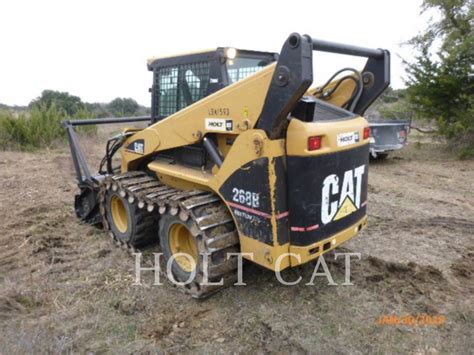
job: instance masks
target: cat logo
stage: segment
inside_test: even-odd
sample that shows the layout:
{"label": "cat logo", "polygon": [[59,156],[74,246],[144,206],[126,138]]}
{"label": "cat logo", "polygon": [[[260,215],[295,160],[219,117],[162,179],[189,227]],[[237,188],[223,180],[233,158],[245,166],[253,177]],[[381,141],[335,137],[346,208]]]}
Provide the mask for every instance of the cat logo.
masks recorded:
{"label": "cat logo", "polygon": [[340,183],[339,178],[336,174],[332,174],[326,177],[323,182],[322,193],[321,216],[321,220],[323,224],[327,224],[333,221],[336,221],[345,217],[358,210],[361,206],[361,198],[362,178],[365,172],[366,165],[365,164],[353,169],[346,171],[343,178],[342,185]]}
{"label": "cat logo", "polygon": [[139,139],[129,144],[126,149],[127,151],[138,154],[143,155],[145,151],[145,144],[143,139]]}

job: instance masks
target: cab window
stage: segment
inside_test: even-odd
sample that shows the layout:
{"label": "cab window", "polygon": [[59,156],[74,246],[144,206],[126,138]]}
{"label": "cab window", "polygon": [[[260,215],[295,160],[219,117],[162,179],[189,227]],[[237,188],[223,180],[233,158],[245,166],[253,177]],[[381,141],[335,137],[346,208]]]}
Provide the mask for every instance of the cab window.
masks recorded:
{"label": "cab window", "polygon": [[168,116],[198,101],[206,96],[209,82],[209,62],[195,62],[197,63],[185,64],[177,66],[160,68],[157,73],[159,85],[158,115],[161,117]]}
{"label": "cab window", "polygon": [[226,65],[229,81],[231,84],[241,80],[259,71],[269,64],[270,62],[269,60],[260,58],[252,58],[238,57],[234,59],[229,59],[226,61]]}

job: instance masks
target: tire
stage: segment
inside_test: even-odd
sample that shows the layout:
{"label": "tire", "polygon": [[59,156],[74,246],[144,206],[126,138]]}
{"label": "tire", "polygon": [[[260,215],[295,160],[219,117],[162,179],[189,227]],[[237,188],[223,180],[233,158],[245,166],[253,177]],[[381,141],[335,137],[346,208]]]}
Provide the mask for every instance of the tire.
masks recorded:
{"label": "tire", "polygon": [[[187,221],[183,222],[177,215],[175,216],[169,214],[165,214],[160,218],[159,225],[159,236],[160,244],[166,263],[171,258],[174,253],[171,246],[171,231],[176,228],[186,228],[192,236],[190,231],[192,227],[193,223],[191,219]],[[172,272],[176,279],[178,281],[182,282],[187,280],[191,277],[192,271],[187,271],[180,266],[176,259],[172,262]],[[202,262],[201,258],[198,256],[196,263],[196,269],[199,269]],[[199,243],[198,237],[193,237],[196,249],[199,251],[198,243]]]}
{"label": "tire", "polygon": [[[139,209],[136,203],[129,203],[126,199],[121,196],[119,191],[114,191],[110,189],[106,190],[105,203],[106,218],[110,229],[116,239],[133,247],[142,247],[151,243],[156,237],[157,218],[145,209]],[[118,210],[122,211],[117,214]]]}
{"label": "tire", "polygon": [[[182,213],[175,213],[171,210],[162,215],[159,222],[159,235],[160,245],[166,266],[176,251],[194,255],[194,263],[192,268],[185,269],[178,258],[174,258],[171,264],[171,270],[174,281],[184,283],[180,287],[195,298],[205,298],[225,287],[232,285],[237,275],[237,257],[226,253],[239,253],[239,238],[233,221],[225,206],[222,202],[216,202],[213,198],[210,203],[194,208],[183,215]],[[177,229],[184,233],[191,242],[182,244],[192,246],[192,252],[188,253],[186,248],[177,251],[176,244],[172,242],[172,235],[176,233]],[[209,199],[209,195],[204,197]]]}
{"label": "tire", "polygon": [[389,154],[387,153],[376,153],[376,154],[375,158],[371,153],[370,156],[370,160],[377,161],[381,161],[387,159],[387,158]]}

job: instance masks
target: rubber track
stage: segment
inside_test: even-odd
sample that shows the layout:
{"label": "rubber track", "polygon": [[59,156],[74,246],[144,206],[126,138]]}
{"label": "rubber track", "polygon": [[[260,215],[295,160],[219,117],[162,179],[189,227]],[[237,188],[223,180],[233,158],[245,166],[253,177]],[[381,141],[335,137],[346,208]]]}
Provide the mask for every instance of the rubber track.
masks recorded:
{"label": "rubber track", "polygon": [[[193,190],[184,191],[167,186],[143,172],[134,171],[107,177],[102,181],[99,195],[100,209],[104,227],[109,233],[115,244],[131,253],[139,252],[137,248],[121,241],[113,234],[106,218],[105,203],[106,191],[110,189],[117,192],[130,203],[137,204],[138,207],[151,214],[156,214],[156,220],[165,213],[177,216],[184,222],[192,219],[191,233],[197,238],[199,252],[209,254],[207,258],[208,268],[208,279],[214,283],[222,279],[224,285],[203,285],[203,270],[198,269],[194,281],[187,285],[182,286],[169,282],[174,286],[195,298],[206,298],[223,288],[232,285],[236,279],[237,257],[233,256],[227,259],[227,252],[239,252],[239,238],[231,216],[226,207],[219,197],[209,191]],[[165,265],[161,265],[161,274],[167,280]],[[156,231],[158,226],[149,226]]]}

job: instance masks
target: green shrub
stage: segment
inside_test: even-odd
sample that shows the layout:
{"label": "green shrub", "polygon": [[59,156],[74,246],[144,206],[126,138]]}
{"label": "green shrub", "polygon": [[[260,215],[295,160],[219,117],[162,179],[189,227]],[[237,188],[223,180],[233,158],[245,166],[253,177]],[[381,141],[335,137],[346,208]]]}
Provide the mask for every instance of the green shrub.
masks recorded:
{"label": "green shrub", "polygon": [[438,127],[438,133],[447,138],[449,143],[457,149],[461,158],[474,157],[474,77],[472,73],[472,58],[474,58],[474,32],[473,28],[474,18],[474,9],[472,5],[472,0],[423,0],[422,5],[423,10],[438,14],[431,19],[427,28],[421,33],[411,39],[408,43],[415,51],[413,62],[405,62],[408,76],[407,98],[414,109],[417,117],[436,120]]}
{"label": "green shrub", "polygon": [[81,99],[77,96],[72,95],[67,92],[61,92],[53,90],[44,90],[39,97],[30,102],[29,106],[32,108],[41,106],[49,108],[54,104],[58,108],[65,111],[69,116],[75,116],[77,112],[85,108],[85,106]]}
{"label": "green shrub", "polygon": [[[48,107],[45,104],[32,108],[30,112],[19,114],[17,118],[13,112],[0,112],[0,149],[25,150],[34,150],[40,148],[47,148],[51,147],[58,142],[64,142],[67,137],[65,128],[62,126],[62,122],[69,118],[65,111],[57,108],[54,104]],[[85,110],[81,110],[76,113],[75,118],[91,117]],[[80,129],[89,133],[96,133],[96,126],[88,126]]]}

